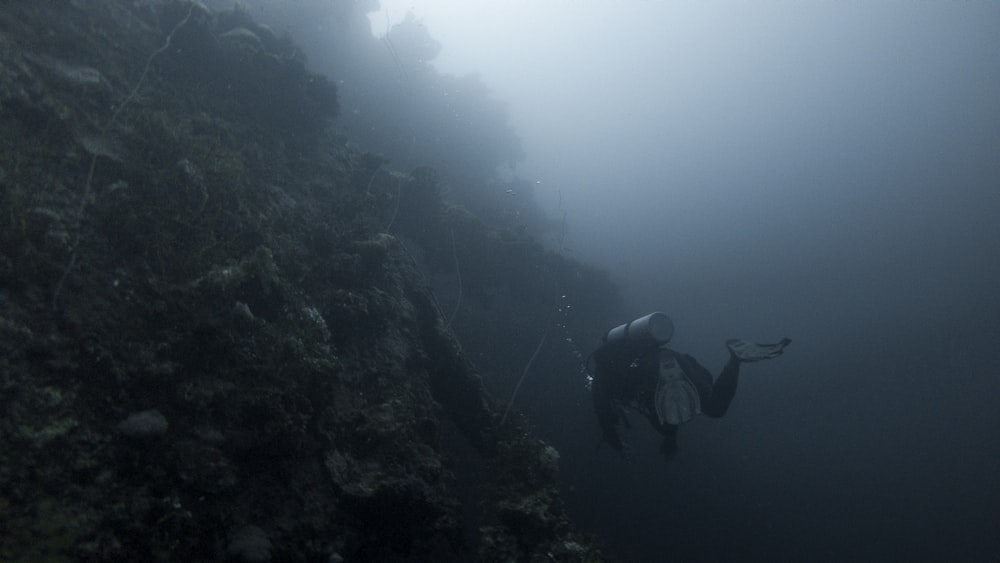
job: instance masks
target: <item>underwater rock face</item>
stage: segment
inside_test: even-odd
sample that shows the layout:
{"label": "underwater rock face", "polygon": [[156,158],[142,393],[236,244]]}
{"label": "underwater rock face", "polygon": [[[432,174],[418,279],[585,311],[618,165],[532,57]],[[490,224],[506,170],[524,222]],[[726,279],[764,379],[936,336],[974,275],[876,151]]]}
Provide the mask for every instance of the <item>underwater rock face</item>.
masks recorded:
{"label": "underwater rock face", "polygon": [[227,547],[227,554],[236,561],[244,563],[265,563],[271,560],[272,545],[264,531],[254,525],[247,525],[235,532]]}
{"label": "underwater rock face", "polygon": [[158,411],[154,409],[137,412],[130,415],[124,420],[118,424],[117,428],[122,434],[130,438],[143,439],[157,437],[166,434],[169,425],[167,419]]}
{"label": "underwater rock face", "polygon": [[28,57],[46,68],[56,75],[74,84],[82,86],[101,84],[105,79],[97,69],[87,66],[74,64],[43,55],[39,56],[28,55]]}
{"label": "underwater rock face", "polygon": [[[17,1],[0,10],[0,181],[0,452],[0,561],[471,561],[600,560],[600,553],[572,527],[561,506],[556,479],[558,455],[516,420],[500,426],[498,410],[447,326],[413,256],[400,239],[385,232],[398,211],[394,193],[408,175],[392,176],[391,190],[372,189],[372,157],[351,151],[324,126],[337,113],[333,86],[306,72],[299,58],[276,56],[286,46],[241,15],[215,15],[190,1],[144,3],[92,0],[85,8]],[[457,455],[473,455],[488,470],[472,479],[454,472]],[[227,41],[254,48],[229,49]],[[226,78],[239,90],[229,96]]]}

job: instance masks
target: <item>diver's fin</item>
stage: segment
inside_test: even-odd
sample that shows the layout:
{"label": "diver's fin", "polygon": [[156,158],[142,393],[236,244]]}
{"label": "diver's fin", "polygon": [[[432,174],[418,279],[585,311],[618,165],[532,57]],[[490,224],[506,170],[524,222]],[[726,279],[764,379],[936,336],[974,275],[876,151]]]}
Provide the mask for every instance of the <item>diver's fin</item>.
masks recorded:
{"label": "diver's fin", "polygon": [[661,353],[660,362],[660,374],[654,397],[654,405],[658,420],[661,425],[667,424],[678,425],[690,420],[696,415],[701,413],[700,397],[696,389],[686,376],[672,355],[665,353]]}
{"label": "diver's fin", "polygon": [[786,347],[791,343],[791,339],[785,338],[779,342],[774,344],[757,344],[738,339],[731,339],[726,342],[727,347],[741,362],[753,362],[777,357],[781,355]]}

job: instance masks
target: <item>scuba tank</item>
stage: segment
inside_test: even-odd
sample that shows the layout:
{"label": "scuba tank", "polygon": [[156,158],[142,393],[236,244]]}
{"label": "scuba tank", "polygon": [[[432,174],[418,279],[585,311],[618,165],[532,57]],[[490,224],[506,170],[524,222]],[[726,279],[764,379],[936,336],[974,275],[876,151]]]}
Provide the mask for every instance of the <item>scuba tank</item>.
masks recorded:
{"label": "scuba tank", "polygon": [[674,328],[672,320],[665,314],[661,312],[654,312],[611,329],[604,337],[604,343],[621,342],[630,342],[641,345],[659,345],[666,344],[673,336]]}
{"label": "scuba tank", "polygon": [[602,371],[610,373],[616,370],[619,364],[629,365],[635,362],[637,357],[644,355],[665,344],[672,338],[674,330],[673,321],[663,312],[653,312],[611,329],[602,337],[602,343],[587,359],[587,364],[593,358],[598,372]]}
{"label": "scuba tank", "polygon": [[614,352],[608,351],[609,372],[632,362],[633,368],[637,360],[634,357],[645,355],[658,348],[658,370],[652,404],[654,413],[660,425],[679,425],[690,420],[696,415],[701,413],[700,397],[697,390],[688,378],[676,360],[675,354],[661,347],[671,340],[674,330],[673,321],[663,312],[654,312],[612,329],[604,337],[604,348],[612,348]]}
{"label": "scuba tank", "polygon": [[595,405],[605,440],[619,448],[621,443],[616,427],[623,418],[624,409],[629,406],[637,407],[662,433],[667,426],[679,426],[701,413],[700,395],[677,361],[677,354],[664,347],[673,337],[674,327],[671,318],[661,312],[653,312],[611,329],[604,335],[602,345],[592,353],[596,369],[592,387]]}

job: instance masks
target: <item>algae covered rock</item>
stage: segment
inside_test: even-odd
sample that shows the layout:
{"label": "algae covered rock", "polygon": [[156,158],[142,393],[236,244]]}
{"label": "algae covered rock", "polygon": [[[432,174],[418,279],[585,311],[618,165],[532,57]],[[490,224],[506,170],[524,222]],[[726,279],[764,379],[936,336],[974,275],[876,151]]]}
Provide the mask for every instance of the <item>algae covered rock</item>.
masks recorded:
{"label": "algae covered rock", "polygon": [[157,410],[153,409],[132,413],[117,425],[118,431],[126,437],[136,439],[149,439],[164,435],[167,431],[169,426],[167,419]]}
{"label": "algae covered rock", "polygon": [[247,525],[235,531],[227,547],[227,554],[236,561],[244,563],[265,563],[271,560],[272,545],[265,531],[253,525]]}
{"label": "algae covered rock", "polygon": [[[385,232],[398,211],[398,175],[377,174],[384,160],[351,151],[327,127],[336,113],[336,89],[328,79],[310,74],[294,47],[236,11],[218,15],[191,1],[126,3],[98,0],[87,5],[14,2],[0,11],[0,108],[0,182],[0,406],[0,529],[0,561],[177,561],[528,560],[599,553],[573,530],[557,497],[555,453],[518,424],[501,425],[496,407],[448,326],[406,241]],[[471,454],[494,470],[475,480],[455,472],[456,458]],[[440,208],[429,171],[417,173],[426,209]],[[477,223],[463,220],[462,227],[472,234]]]}

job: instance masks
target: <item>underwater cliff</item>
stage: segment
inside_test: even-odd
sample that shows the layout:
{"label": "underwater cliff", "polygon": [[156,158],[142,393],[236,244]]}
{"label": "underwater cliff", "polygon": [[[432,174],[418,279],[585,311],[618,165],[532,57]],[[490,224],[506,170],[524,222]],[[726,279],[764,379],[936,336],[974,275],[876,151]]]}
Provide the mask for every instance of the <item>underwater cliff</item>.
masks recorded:
{"label": "underwater cliff", "polygon": [[[392,171],[383,157],[356,151],[330,127],[339,110],[335,83],[309,72],[296,46],[237,11],[211,12],[197,2],[13,1],[0,8],[0,460],[0,561],[597,561],[605,558],[568,520],[558,492],[558,452],[537,438],[520,415],[503,418],[505,400],[494,400],[451,328],[456,308],[443,313],[428,277],[464,259],[457,295],[483,304],[503,290],[543,320],[558,291],[574,284],[614,293],[602,275],[546,249],[522,233],[495,226],[444,200],[433,170]],[[487,309],[469,304],[467,322],[490,323]],[[512,321],[496,312],[494,333],[510,332]]]}

